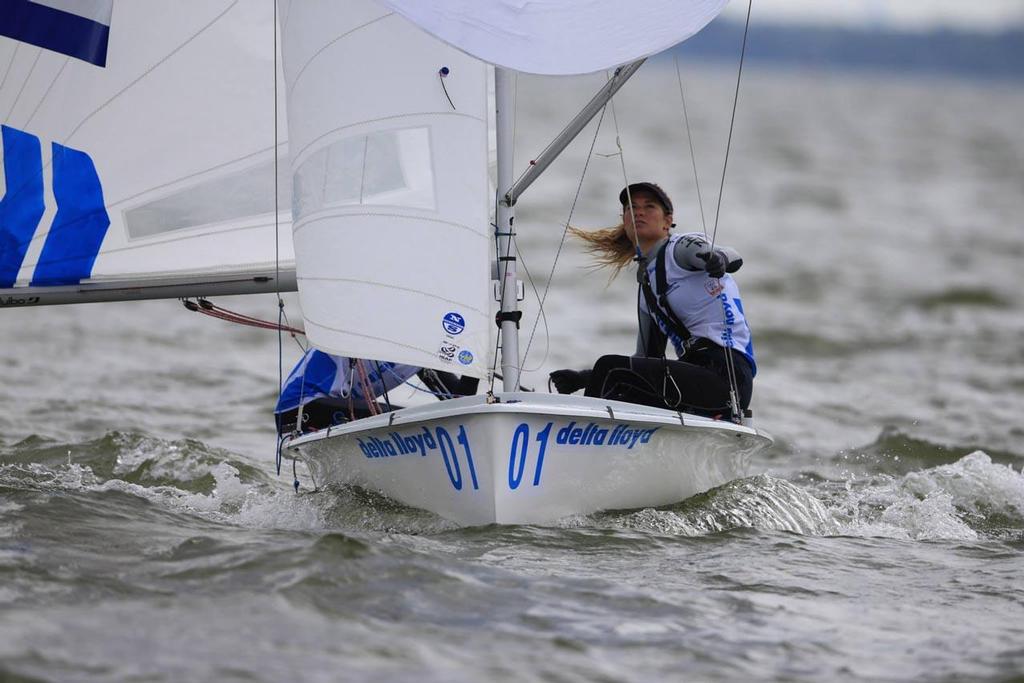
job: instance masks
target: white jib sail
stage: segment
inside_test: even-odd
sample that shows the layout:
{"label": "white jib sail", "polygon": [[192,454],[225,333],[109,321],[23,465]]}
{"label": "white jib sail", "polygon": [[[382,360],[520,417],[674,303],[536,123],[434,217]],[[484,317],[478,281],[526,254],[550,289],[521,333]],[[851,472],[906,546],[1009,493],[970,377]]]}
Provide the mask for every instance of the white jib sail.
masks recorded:
{"label": "white jib sail", "polygon": [[[223,0],[149,0],[74,2],[13,2],[8,10],[19,15],[0,29],[0,120],[3,124],[3,155],[0,194],[0,289],[125,282],[208,277],[227,274],[274,270],[278,250],[275,241],[274,158],[281,155],[280,173],[287,174],[283,86],[280,98],[278,149],[275,155],[275,27],[273,3]],[[279,254],[284,266],[291,266],[289,181],[281,184]]]}
{"label": "white jib sail", "polygon": [[616,0],[379,0],[384,4],[427,31],[456,47],[491,64],[522,72],[551,75],[564,75],[589,73],[631,62],[668,49],[697,33],[722,11],[729,0],[636,0],[628,3]]}
{"label": "white jib sail", "polygon": [[299,292],[307,336],[316,348],[339,355],[386,360],[485,377],[493,323],[489,314],[491,248],[487,170],[486,66],[426,34],[401,17],[368,0],[303,0],[281,4],[282,44],[288,95],[289,140],[294,184],[293,231]]}

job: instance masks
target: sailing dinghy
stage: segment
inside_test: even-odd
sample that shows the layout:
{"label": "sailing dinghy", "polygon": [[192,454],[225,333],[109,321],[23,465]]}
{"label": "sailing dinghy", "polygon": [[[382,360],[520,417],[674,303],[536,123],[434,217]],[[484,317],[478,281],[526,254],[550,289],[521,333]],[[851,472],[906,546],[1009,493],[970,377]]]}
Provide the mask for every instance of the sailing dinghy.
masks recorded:
{"label": "sailing dinghy", "polygon": [[[499,266],[501,367],[504,391],[393,411],[284,440],[284,454],[305,461],[318,484],[333,482],[363,487],[466,525],[549,522],[573,514],[671,504],[745,474],[748,458],[771,440],[749,426],[607,400],[520,392],[513,209],[516,199],[639,66],[636,61],[688,38],[713,18],[726,2],[647,2],[624,18],[616,1],[523,3],[398,0],[348,3],[342,17],[322,5],[294,1],[282,5],[283,44],[292,168],[297,187],[293,216],[298,285],[308,337],[316,348],[347,357],[377,358],[488,378],[494,348],[488,267],[496,251]],[[513,70],[557,75],[590,72],[626,64],[517,184],[511,166]],[[487,76],[494,68],[497,151],[497,218],[491,226],[487,178]]]}
{"label": "sailing dinghy", "polygon": [[[492,379],[500,359],[502,391],[397,410],[282,440],[283,456],[305,462],[317,485],[356,485],[466,525],[542,523],[577,514],[671,504],[745,474],[750,457],[772,441],[752,426],[602,399],[520,392],[514,206],[522,193],[648,56],[689,38],[719,13],[727,0],[648,0],[624,16],[617,0],[514,3],[471,0],[280,1],[276,26],[271,2],[95,2],[82,9],[25,0],[9,4],[20,23],[5,22],[0,39],[0,62],[7,74],[0,89],[6,193],[0,203],[0,304],[14,305],[298,290],[307,338],[320,351],[355,358],[372,358]],[[511,169],[513,73],[574,74],[613,69],[615,75],[519,181]],[[489,83],[494,74],[498,196],[488,191]],[[497,327],[489,309],[496,288],[500,302]],[[498,287],[491,281],[491,260],[498,261]]]}

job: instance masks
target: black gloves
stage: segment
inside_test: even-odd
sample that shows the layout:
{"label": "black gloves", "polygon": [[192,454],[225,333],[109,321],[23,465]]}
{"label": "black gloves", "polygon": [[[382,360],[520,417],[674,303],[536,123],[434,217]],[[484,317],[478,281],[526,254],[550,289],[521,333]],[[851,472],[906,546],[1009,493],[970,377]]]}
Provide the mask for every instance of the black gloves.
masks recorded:
{"label": "black gloves", "polygon": [[724,251],[716,248],[713,252],[706,252],[697,255],[706,263],[704,269],[711,277],[718,278],[723,277],[727,270],[729,265],[729,261]]}
{"label": "black gloves", "polygon": [[586,386],[589,380],[591,374],[591,370],[584,370],[580,371],[568,369],[552,371],[549,376],[549,389],[552,384],[559,394],[567,394],[572,393]]}

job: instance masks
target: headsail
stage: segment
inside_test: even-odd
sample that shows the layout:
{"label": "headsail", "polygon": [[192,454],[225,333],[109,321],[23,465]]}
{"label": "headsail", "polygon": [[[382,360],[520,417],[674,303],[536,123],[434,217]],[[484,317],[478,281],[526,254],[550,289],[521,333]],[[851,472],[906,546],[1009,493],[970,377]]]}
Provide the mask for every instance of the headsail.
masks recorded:
{"label": "headsail", "polygon": [[643,0],[627,4],[618,0],[456,0],[379,0],[384,4],[427,31],[454,46],[491,64],[526,73],[561,75],[589,73],[635,61],[670,48],[697,33],[721,12],[729,0]]}
{"label": "headsail", "polygon": [[[286,158],[282,96],[279,149],[275,150],[275,68],[273,3],[216,1],[186,2],[34,2],[19,0],[4,4],[4,12],[18,11],[18,23],[0,32],[0,116],[3,153],[0,210],[0,304],[45,303],[47,297],[95,292],[108,292],[99,299],[136,298],[146,288],[173,296],[208,292],[273,290],[276,259],[274,178],[275,156]],[[290,235],[290,182],[282,181],[280,208],[280,259],[286,272],[293,268]],[[92,42],[108,30],[104,59],[70,41],[67,27],[93,30]],[[280,163],[280,173],[286,178],[287,163]]]}
{"label": "headsail", "polygon": [[486,373],[492,328],[489,311],[490,224],[487,179],[487,66],[421,31],[398,15],[369,0],[346,0],[343,12],[335,2],[302,0],[281,5],[283,55],[288,93],[289,131],[294,189],[294,239],[300,297],[307,336],[316,348],[339,355],[380,359],[483,377]]}

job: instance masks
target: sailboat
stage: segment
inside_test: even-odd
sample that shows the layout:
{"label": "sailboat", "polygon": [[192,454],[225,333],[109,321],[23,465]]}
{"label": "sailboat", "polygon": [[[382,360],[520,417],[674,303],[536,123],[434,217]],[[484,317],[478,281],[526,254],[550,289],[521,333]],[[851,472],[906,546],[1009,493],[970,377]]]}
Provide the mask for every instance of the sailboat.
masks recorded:
{"label": "sailboat", "polygon": [[[3,306],[298,290],[306,336],[316,349],[342,356],[385,360],[492,380],[500,361],[502,388],[485,394],[399,409],[314,432],[287,435],[279,446],[284,457],[305,462],[315,483],[359,486],[464,525],[546,523],[571,515],[672,504],[745,474],[751,455],[770,445],[771,439],[751,425],[602,399],[521,391],[514,210],[517,199],[650,55],[669,48],[699,31],[721,11],[727,0],[650,0],[624,17],[616,1],[522,3],[457,0],[281,0],[278,7],[256,2],[148,3],[98,1],[69,25],[92,36],[78,44],[46,44],[46,32],[0,30],[0,65],[7,63],[6,85],[0,86],[6,191],[0,206],[0,302]],[[608,82],[517,181],[511,168],[512,84],[515,72],[566,75],[615,69]],[[489,192],[489,82],[493,79],[498,192]],[[68,11],[28,1],[15,3],[30,22]],[[500,304],[496,320],[490,311],[495,290]]]}

